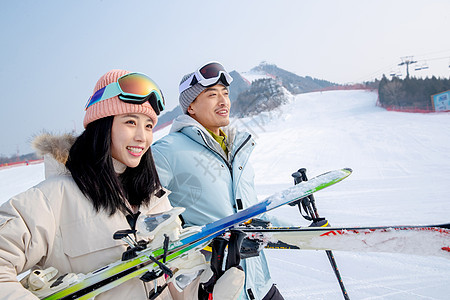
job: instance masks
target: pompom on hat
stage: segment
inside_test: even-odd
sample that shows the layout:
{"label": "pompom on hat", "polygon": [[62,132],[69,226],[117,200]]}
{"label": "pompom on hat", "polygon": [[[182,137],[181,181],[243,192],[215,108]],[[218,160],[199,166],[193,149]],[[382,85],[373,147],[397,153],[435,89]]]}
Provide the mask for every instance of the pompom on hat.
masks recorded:
{"label": "pompom on hat", "polygon": [[[87,108],[83,123],[84,127],[86,128],[88,124],[94,121],[105,117],[129,113],[138,113],[147,115],[152,121],[154,126],[156,125],[158,119],[156,114],[149,102],[147,101],[142,104],[136,104],[126,103],[120,100],[118,96],[115,96],[108,99],[95,103]],[[93,94],[102,88],[114,82],[117,82],[120,77],[130,73],[130,71],[113,69],[102,76],[97,82],[94,89]]]}

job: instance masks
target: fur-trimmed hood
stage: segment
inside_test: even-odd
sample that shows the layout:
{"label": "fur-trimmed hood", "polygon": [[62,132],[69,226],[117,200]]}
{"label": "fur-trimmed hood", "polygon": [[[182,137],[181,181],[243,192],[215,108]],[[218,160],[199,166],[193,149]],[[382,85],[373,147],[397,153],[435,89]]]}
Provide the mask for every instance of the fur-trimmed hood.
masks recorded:
{"label": "fur-trimmed hood", "polygon": [[56,135],[45,133],[40,135],[36,136],[32,143],[32,147],[36,150],[38,154],[44,157],[45,171],[45,178],[48,178],[52,176],[67,173],[67,169],[65,168],[65,164],[67,161],[70,149],[77,137],[73,134],[69,133],[60,135]]}

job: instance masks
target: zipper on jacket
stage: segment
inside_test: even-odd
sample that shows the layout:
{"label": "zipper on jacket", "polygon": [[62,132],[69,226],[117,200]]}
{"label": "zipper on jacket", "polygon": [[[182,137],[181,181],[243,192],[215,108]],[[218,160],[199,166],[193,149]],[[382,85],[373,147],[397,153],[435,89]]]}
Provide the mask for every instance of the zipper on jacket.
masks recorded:
{"label": "zipper on jacket", "polygon": [[[210,150],[218,155],[219,155],[226,164],[230,172],[230,173],[232,177],[232,164],[226,159],[218,152],[214,149],[209,146],[202,133],[199,129],[198,132],[198,133],[202,138],[204,142],[204,143]],[[235,152],[232,158],[232,162],[233,161],[237,154],[248,142],[251,138],[251,134],[250,133],[244,142],[243,142]]]}
{"label": "zipper on jacket", "polygon": [[241,146],[237,149],[232,158],[232,162],[234,159],[234,158],[238,152],[242,149],[244,145],[248,143],[248,142],[251,138],[251,134],[249,134],[245,141],[241,144]]}

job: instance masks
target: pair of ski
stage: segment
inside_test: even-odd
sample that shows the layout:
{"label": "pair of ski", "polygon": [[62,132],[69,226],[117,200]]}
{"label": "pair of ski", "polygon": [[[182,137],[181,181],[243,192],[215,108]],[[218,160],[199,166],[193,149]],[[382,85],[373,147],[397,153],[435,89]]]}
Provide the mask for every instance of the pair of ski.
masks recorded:
{"label": "pair of ski", "polygon": [[329,250],[341,251],[398,253],[411,254],[426,256],[442,256],[450,259],[450,224],[441,224],[439,225],[413,226],[379,226],[357,227],[274,227],[256,228],[246,227],[238,228],[248,234],[250,239],[256,239],[266,244],[264,248],[275,249]]}
{"label": "pair of ski", "polygon": [[[230,229],[238,227],[250,235],[259,234],[258,238],[268,240],[267,247],[280,247],[282,241],[289,248],[312,249],[323,249],[350,250],[336,247],[341,242],[332,240],[337,237],[348,237],[352,239],[362,236],[367,237],[372,236],[376,233],[405,232],[432,234],[431,238],[440,242],[435,244],[433,254],[441,251],[450,257],[448,250],[450,243],[450,230],[446,229],[449,225],[425,226],[400,226],[357,228],[310,227],[306,228],[262,228],[240,227],[238,225],[261,214],[286,204],[298,201],[314,193],[343,180],[351,174],[352,169],[341,169],[328,172],[275,194],[252,206],[237,213],[200,227],[198,231],[192,232],[187,236],[181,236],[179,240],[171,242],[162,247],[155,249],[139,249],[132,258],[115,262],[85,275],[81,281],[76,282],[61,290],[55,285],[55,292],[50,291],[43,299],[89,299],[101,293],[111,289],[130,279],[161,271],[170,273],[166,264],[176,266],[176,261],[192,251],[198,251],[204,248],[214,238],[224,233]],[[370,249],[372,244],[361,239],[360,247],[351,250]],[[389,252],[393,249],[383,249]]]}

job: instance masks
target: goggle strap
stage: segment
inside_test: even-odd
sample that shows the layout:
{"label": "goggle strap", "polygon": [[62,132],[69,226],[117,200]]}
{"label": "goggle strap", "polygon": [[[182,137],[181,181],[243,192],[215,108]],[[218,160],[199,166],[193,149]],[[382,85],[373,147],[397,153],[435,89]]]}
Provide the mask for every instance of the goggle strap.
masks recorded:
{"label": "goggle strap", "polygon": [[180,84],[179,88],[179,92],[180,94],[186,90],[191,86],[191,83],[193,79],[191,78],[195,78],[195,73],[194,73],[182,83]]}
{"label": "goggle strap", "polygon": [[102,94],[103,94],[105,88],[102,88],[97,91],[90,97],[86,103],[85,108],[85,110],[90,106],[93,104],[97,103],[100,100],[93,100],[97,98],[100,99]]}
{"label": "goggle strap", "polygon": [[105,87],[105,91],[103,95],[101,100],[105,100],[116,96],[120,94],[121,92],[121,90],[118,83],[117,82],[113,82]]}
{"label": "goggle strap", "polygon": [[[117,82],[114,82],[110,84],[101,89],[100,89],[89,99],[87,104],[85,108],[86,109],[90,106],[101,101],[114,97],[121,93]],[[94,99],[98,97],[100,98],[96,99]]]}
{"label": "goggle strap", "polygon": [[193,76],[192,80],[191,81],[190,86],[192,86],[196,84],[197,82],[198,84],[198,81],[196,77],[197,76]]}

